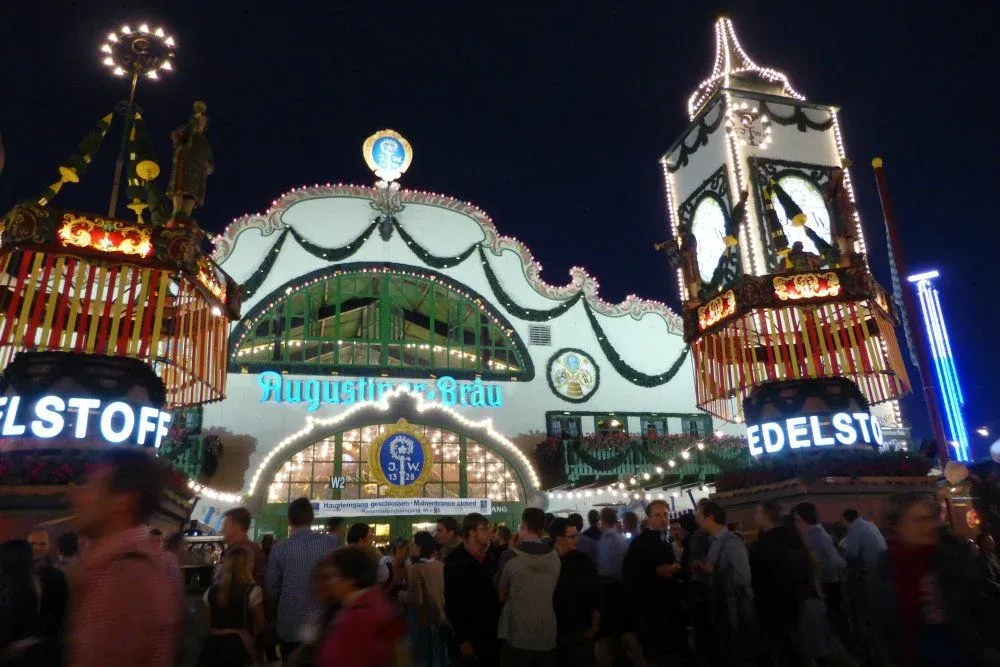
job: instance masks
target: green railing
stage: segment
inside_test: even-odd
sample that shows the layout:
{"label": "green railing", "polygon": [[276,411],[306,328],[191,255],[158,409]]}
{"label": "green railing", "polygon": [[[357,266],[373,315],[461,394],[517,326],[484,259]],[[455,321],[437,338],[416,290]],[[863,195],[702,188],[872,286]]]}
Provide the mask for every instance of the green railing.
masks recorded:
{"label": "green railing", "polygon": [[210,478],[215,472],[219,452],[217,436],[196,434],[164,441],[157,455],[168,462],[174,469],[192,479],[199,480],[203,478]]}
{"label": "green railing", "polygon": [[550,439],[540,444],[536,451],[536,460],[549,483],[573,483],[590,479],[618,479],[648,474],[664,480],[706,480],[746,466],[749,458],[743,439],[727,437],[670,436],[650,439],[621,436],[592,436],[578,439]]}

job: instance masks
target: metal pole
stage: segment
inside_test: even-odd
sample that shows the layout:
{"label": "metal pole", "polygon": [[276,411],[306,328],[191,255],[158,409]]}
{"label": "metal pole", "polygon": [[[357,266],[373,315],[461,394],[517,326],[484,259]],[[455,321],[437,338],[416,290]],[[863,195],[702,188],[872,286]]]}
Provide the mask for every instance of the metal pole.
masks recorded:
{"label": "metal pole", "polygon": [[120,148],[116,163],[109,206],[108,218],[114,218],[116,212],[116,208],[120,185],[121,177],[127,150],[128,140],[131,129],[133,114],[133,104],[139,75],[139,71],[135,70],[132,77],[128,102],[124,115],[125,115],[124,127],[120,144]]}
{"label": "metal pole", "polygon": [[[926,408],[942,465],[950,459],[944,427],[939,408],[936,390],[933,382],[930,363],[927,350],[928,346],[923,328],[919,325],[920,317],[912,290],[901,284],[904,314],[911,323],[911,331]],[[884,172],[882,159],[877,157],[872,161],[889,241],[889,252],[893,254],[898,272],[902,282],[906,275],[906,263]]]}

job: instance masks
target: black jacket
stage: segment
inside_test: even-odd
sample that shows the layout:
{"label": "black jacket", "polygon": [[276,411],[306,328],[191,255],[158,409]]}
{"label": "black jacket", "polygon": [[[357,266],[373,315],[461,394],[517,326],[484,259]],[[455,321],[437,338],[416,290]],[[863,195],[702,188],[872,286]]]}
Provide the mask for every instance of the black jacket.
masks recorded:
{"label": "black jacket", "polygon": [[749,550],[755,606],[761,619],[793,621],[797,619],[802,602],[808,598],[817,596],[811,553],[800,536],[787,526],[779,525],[761,534]]}
{"label": "black jacket", "polygon": [[466,551],[464,545],[460,545],[444,560],[445,609],[452,631],[452,638],[455,647],[469,640],[480,654],[488,652],[496,645],[500,607],[498,596],[493,584],[495,570],[489,558],[480,561]]}
{"label": "black jacket", "polygon": [[673,549],[660,532],[652,530],[645,530],[631,542],[623,563],[623,578],[630,587],[634,599],[643,604],[647,611],[657,611],[665,613],[669,608],[665,602],[678,595],[677,588],[680,580],[675,577],[667,578],[659,576],[656,572],[657,567],[676,563]]}
{"label": "black jacket", "polygon": [[596,567],[588,556],[574,549],[561,557],[561,567],[559,577],[553,598],[553,603],[557,619],[558,635],[571,637],[581,635],[590,627],[594,611],[599,610],[600,592],[600,585]]}

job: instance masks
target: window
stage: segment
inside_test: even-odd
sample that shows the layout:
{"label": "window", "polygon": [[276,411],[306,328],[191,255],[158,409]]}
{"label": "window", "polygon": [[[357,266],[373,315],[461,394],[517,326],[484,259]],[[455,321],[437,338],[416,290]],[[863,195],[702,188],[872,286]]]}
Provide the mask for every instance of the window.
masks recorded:
{"label": "window", "polygon": [[667,417],[645,416],[640,417],[641,429],[641,433],[645,436],[663,436],[668,434]]}
{"label": "window", "polygon": [[682,417],[682,426],[684,434],[705,437],[712,433],[712,424],[711,417],[707,415],[690,415]]}
{"label": "window", "polygon": [[[389,428],[392,424],[378,424],[350,430],[320,441],[293,455],[274,476],[268,489],[267,503],[286,503],[298,497],[306,497],[312,500],[333,499],[334,490],[331,485],[331,477],[335,477],[337,441],[340,440],[340,475],[345,478],[339,498],[344,499],[377,498],[386,496],[386,487],[378,485],[370,474],[368,456],[370,443]],[[524,490],[516,473],[509,463],[489,448],[459,434],[442,429],[421,426],[423,438],[433,447],[434,459],[430,473],[424,484],[423,497],[440,498],[457,498],[462,497],[489,498],[494,501],[518,502],[524,500]],[[466,491],[461,490],[464,476]],[[462,465],[464,449],[465,469]]]}
{"label": "window", "polygon": [[612,415],[599,415],[595,417],[595,431],[602,434],[619,433],[627,434],[627,417]]}
{"label": "window", "polygon": [[548,434],[553,437],[561,439],[566,439],[579,438],[581,431],[580,417],[567,415],[550,415],[548,418]]}
{"label": "window", "polygon": [[235,330],[232,339],[236,341],[230,360],[239,366],[316,373],[397,368],[429,374],[437,372],[471,375],[477,374],[487,379],[517,377],[525,374],[524,351],[512,329],[483,303],[440,281],[410,275],[369,271],[334,275],[305,286],[286,290],[286,295],[261,313],[253,312]]}

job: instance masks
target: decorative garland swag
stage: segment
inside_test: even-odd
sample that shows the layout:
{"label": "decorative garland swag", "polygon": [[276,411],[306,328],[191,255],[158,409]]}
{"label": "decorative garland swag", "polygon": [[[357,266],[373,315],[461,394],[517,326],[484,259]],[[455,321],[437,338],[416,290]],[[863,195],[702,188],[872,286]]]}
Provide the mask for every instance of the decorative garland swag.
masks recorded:
{"label": "decorative garland swag", "polygon": [[[399,233],[400,237],[421,261],[436,269],[451,268],[460,264],[478,251],[485,275],[495,297],[507,311],[519,319],[535,322],[547,321],[562,315],[582,300],[585,312],[604,355],[619,374],[634,385],[645,387],[653,387],[665,384],[671,380],[681,368],[691,348],[686,346],[672,365],[660,374],[648,374],[634,368],[623,359],[608,339],[589,303],[584,299],[582,290],[555,307],[545,310],[528,308],[518,305],[503,288],[480,242],[474,244],[456,256],[441,256],[433,254],[421,246],[397,221],[393,220],[393,225]],[[359,236],[344,246],[329,248],[318,245],[305,238],[290,226],[285,227],[259,266],[242,285],[244,303],[254,296],[269,275],[289,235],[308,253],[325,261],[336,262],[345,260],[358,251],[376,229],[378,222],[372,222]]]}

